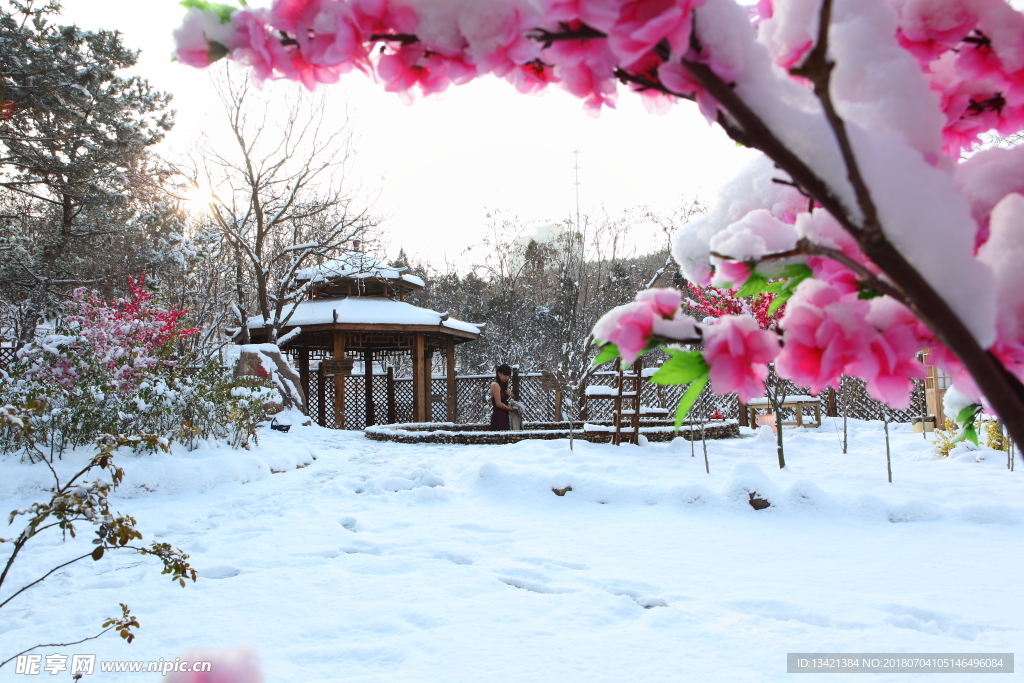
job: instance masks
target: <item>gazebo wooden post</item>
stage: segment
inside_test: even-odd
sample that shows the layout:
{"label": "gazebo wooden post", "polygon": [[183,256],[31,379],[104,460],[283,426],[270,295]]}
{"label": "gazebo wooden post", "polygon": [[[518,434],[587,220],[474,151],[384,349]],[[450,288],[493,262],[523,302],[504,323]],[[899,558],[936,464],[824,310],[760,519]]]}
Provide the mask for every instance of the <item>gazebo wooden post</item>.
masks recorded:
{"label": "gazebo wooden post", "polygon": [[376,424],[374,411],[373,390],[373,353],[371,345],[367,344],[364,348],[364,386],[365,408],[365,426],[370,426]]}
{"label": "gazebo wooden post", "polygon": [[[333,378],[336,390],[336,394],[334,406],[335,424],[337,429],[345,429],[345,377],[341,374],[335,374]],[[333,339],[334,345],[333,354],[336,359],[343,359],[345,354],[344,333],[339,330],[335,330]]]}
{"label": "gazebo wooden post", "polygon": [[423,373],[424,377],[423,382],[425,388],[424,393],[425,397],[424,410],[425,417],[424,421],[429,422],[433,420],[433,375],[432,370],[433,350],[430,346],[425,344],[424,351]]}
{"label": "gazebo wooden post", "polygon": [[300,383],[303,393],[306,398],[306,412],[309,412],[310,387],[309,366],[309,351],[308,347],[301,347],[299,350],[298,362],[299,368]]}
{"label": "gazebo wooden post", "polygon": [[425,408],[427,400],[423,378],[423,370],[425,351],[425,342],[423,333],[417,331],[413,336],[412,362],[413,402],[413,422],[426,422],[426,412]]}
{"label": "gazebo wooden post", "polygon": [[447,406],[447,421],[454,423],[456,420],[456,386],[455,363],[455,344],[454,337],[448,337],[446,348],[446,364]]}
{"label": "gazebo wooden post", "polygon": [[388,364],[387,369],[387,420],[388,424],[393,424],[397,422],[396,399],[394,373],[394,367]]}
{"label": "gazebo wooden post", "polygon": [[322,427],[326,427],[326,379],[324,376],[322,367],[318,367],[317,372],[317,398],[318,402],[317,411],[317,422]]}

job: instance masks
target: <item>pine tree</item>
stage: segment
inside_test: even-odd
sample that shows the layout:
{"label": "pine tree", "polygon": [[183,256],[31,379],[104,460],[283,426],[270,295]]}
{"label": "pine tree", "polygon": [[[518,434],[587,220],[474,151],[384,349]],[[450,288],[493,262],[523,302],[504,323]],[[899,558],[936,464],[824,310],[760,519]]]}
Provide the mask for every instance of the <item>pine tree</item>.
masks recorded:
{"label": "pine tree", "polygon": [[170,96],[152,89],[144,79],[117,74],[135,65],[138,53],[125,47],[117,31],[87,31],[55,22],[62,6],[55,0],[40,4],[9,0],[0,9],[0,163],[0,211],[5,228],[0,235],[0,285],[8,306],[17,309],[23,339],[33,336],[37,320],[76,285],[100,286],[121,281],[153,255],[146,243],[153,230],[173,230],[173,213],[160,204],[159,183],[166,173],[147,151],[171,128]]}

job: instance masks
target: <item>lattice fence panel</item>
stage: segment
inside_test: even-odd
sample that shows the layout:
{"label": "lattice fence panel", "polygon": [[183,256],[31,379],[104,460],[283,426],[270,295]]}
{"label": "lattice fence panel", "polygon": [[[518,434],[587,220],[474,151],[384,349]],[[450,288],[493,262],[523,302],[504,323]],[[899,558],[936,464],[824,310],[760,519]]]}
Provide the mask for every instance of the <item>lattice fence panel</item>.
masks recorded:
{"label": "lattice fence panel", "polygon": [[[697,419],[706,418],[717,411],[726,419],[736,419],[739,414],[737,398],[735,394],[729,394],[722,396],[713,393],[709,386],[705,386],[690,412],[689,419]],[[688,385],[678,386],[673,385],[665,386],[647,384],[644,389],[643,400],[643,405],[664,408],[669,411],[668,417],[674,419],[676,409]]]}
{"label": "lattice fence panel", "polygon": [[[846,410],[849,417],[860,419],[881,419],[884,407],[891,422],[906,422],[925,413],[924,382],[915,382],[910,405],[906,410],[893,410],[868,396],[863,382],[853,378],[843,378],[843,391],[837,393],[837,406],[840,417]],[[489,423],[492,410],[488,390],[493,377],[481,375],[456,377],[457,423]],[[530,421],[549,421],[554,419],[554,391],[541,388],[541,375],[531,373],[519,376],[520,399],[526,407],[525,418]],[[707,386],[691,411],[691,417],[701,419],[718,410],[727,420],[739,417],[737,395],[717,396]],[[346,424],[349,429],[364,429],[364,412],[363,375],[346,377]],[[641,405],[667,409],[672,417],[686,386],[654,386],[645,382],[642,386]],[[396,422],[413,421],[411,378],[395,379]],[[447,422],[446,381],[441,376],[432,380],[432,395],[438,398],[431,403],[431,419],[436,422]],[[382,424],[387,421],[387,375],[374,375],[375,422]],[[587,402],[587,419],[592,422],[611,420],[613,400],[589,398]],[[335,391],[333,379],[324,378],[324,408],[325,426],[334,428],[334,411]],[[313,370],[310,374],[310,415],[315,419],[319,416],[318,373]],[[615,372],[598,372],[589,378],[589,385],[615,386]],[[787,396],[810,394],[808,389],[794,386],[790,381],[782,381]],[[576,397],[575,393],[567,393],[563,398],[563,408],[566,416],[573,414]],[[827,391],[820,394],[822,416],[827,414]],[[786,420],[793,419],[793,409],[787,409],[782,417]]]}
{"label": "lattice fence panel", "polygon": [[[541,388],[541,374],[522,374],[518,376],[520,401],[524,404],[523,419],[527,421],[553,421],[555,417],[554,411],[555,401],[555,391]],[[563,396],[563,405],[566,405],[572,398],[568,396]]]}
{"label": "lattice fence panel", "polygon": [[[363,375],[345,377],[346,410],[345,411],[346,425],[348,429],[364,429],[366,425],[365,412],[365,402],[364,393],[365,379]],[[373,413],[377,414],[379,410],[375,408]]]}
{"label": "lattice fence panel", "polygon": [[493,377],[482,376],[471,376],[457,377],[456,382],[457,412],[457,422],[462,423],[489,423],[492,410],[488,390]]}
{"label": "lattice fence panel", "polygon": [[912,418],[925,415],[927,411],[923,381],[914,380],[914,388],[911,395],[910,405],[904,410],[893,409],[867,395],[865,383],[861,380],[849,377],[844,377],[841,389],[836,398],[838,411],[841,416],[846,411],[847,416],[858,419],[882,419],[883,411],[887,414],[889,421],[896,422],[910,422]]}
{"label": "lattice fence panel", "polygon": [[408,423],[413,421],[413,390],[411,378],[395,379],[396,407],[396,418],[398,423]]}
{"label": "lattice fence panel", "polygon": [[6,367],[11,364],[16,360],[17,349],[10,347],[2,347],[0,350],[0,368]]}
{"label": "lattice fence panel", "polygon": [[373,377],[373,387],[375,407],[375,424],[385,424],[388,420],[387,389],[387,378],[386,374],[375,374]]}
{"label": "lattice fence panel", "polygon": [[319,381],[320,383],[319,373],[311,370],[309,373],[309,383],[307,400],[308,412],[309,416],[316,422],[319,414],[320,400],[318,389]]}

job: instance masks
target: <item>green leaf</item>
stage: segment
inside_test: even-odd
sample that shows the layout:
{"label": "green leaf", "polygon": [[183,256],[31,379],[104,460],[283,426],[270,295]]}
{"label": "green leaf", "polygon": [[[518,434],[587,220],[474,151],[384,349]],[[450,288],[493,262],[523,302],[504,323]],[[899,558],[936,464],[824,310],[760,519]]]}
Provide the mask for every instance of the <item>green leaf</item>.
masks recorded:
{"label": "green leaf", "polygon": [[884,295],[880,292],[867,286],[863,281],[857,281],[858,291],[858,299],[863,300],[868,300]]}
{"label": "green leaf", "polygon": [[973,423],[965,428],[963,432],[963,438],[972,442],[977,446],[979,442],[978,435],[974,426]]}
{"label": "green leaf", "polygon": [[592,361],[592,365],[601,365],[611,361],[619,357],[619,351],[616,344],[607,343],[600,347],[600,352],[596,358]]}
{"label": "green leaf", "polygon": [[752,296],[761,292],[768,284],[768,280],[763,276],[756,273],[751,273],[746,282],[735,295],[737,297],[745,297]]}
{"label": "green leaf", "polygon": [[211,2],[208,0],[181,0],[180,5],[186,8],[195,8],[201,11],[216,14],[219,18],[221,23],[228,23],[232,14],[237,11],[237,7],[230,5]]}
{"label": "green leaf", "polygon": [[977,414],[981,409],[981,405],[973,403],[960,410],[956,418],[956,422],[960,425],[964,425],[970,423],[972,423]]}
{"label": "green leaf", "polygon": [[792,282],[794,280],[798,283],[812,276],[814,274],[808,265],[804,264],[790,264],[785,267],[782,272],[782,277]]}
{"label": "green leaf", "polygon": [[675,351],[669,360],[667,360],[649,380],[651,383],[663,385],[678,385],[691,383],[700,377],[708,374],[709,368],[700,351],[682,352]]}
{"label": "green leaf", "polygon": [[768,283],[761,291],[763,293],[772,293],[779,294],[788,289],[789,281],[780,281],[782,280]]}
{"label": "green leaf", "polygon": [[708,382],[708,376],[704,375],[692,382],[683,395],[677,408],[675,422],[675,430],[678,432],[687,415]]}
{"label": "green leaf", "polygon": [[772,315],[784,304],[792,297],[792,293],[788,291],[778,295],[772,302],[767,312],[768,316]]}

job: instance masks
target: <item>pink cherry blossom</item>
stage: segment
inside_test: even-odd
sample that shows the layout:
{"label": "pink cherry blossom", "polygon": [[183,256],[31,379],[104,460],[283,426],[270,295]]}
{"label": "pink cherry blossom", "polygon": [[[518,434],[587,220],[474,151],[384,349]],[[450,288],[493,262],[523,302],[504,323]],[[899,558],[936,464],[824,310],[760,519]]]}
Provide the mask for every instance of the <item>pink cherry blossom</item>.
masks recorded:
{"label": "pink cherry blossom", "polygon": [[667,89],[680,95],[694,95],[700,111],[708,122],[712,123],[716,120],[720,106],[717,100],[712,96],[695,80],[678,59],[664,63],[658,70],[658,75],[661,82]]}
{"label": "pink cherry blossom", "polygon": [[902,0],[894,3],[899,15],[899,30],[897,35],[900,45],[909,51],[924,65],[929,63],[943,53],[957,46],[963,38],[968,35],[978,22],[979,16],[975,8],[976,2],[957,0]]}
{"label": "pink cherry blossom", "polygon": [[763,382],[767,375],[767,364],[773,360],[779,351],[777,335],[773,332],[762,330],[751,316],[724,316],[705,330],[703,356],[710,368],[709,374],[713,391],[719,395],[735,392],[742,402],[763,395]]}
{"label": "pink cherry blossom", "polygon": [[278,76],[289,77],[298,74],[292,65],[291,55],[288,50],[275,36],[271,35],[268,23],[268,10],[261,9],[247,9],[236,12],[232,15],[232,21],[239,30],[230,46],[234,58],[243,64],[251,67],[256,81],[261,82]]}
{"label": "pink cherry blossom", "polygon": [[678,310],[682,302],[683,294],[681,290],[668,288],[652,288],[638,293],[635,298],[636,302],[645,304],[649,306],[654,314],[666,319],[671,319]]}
{"label": "pink cherry blossom", "polygon": [[534,15],[526,17],[517,9],[504,24],[504,32],[498,45],[485,55],[480,62],[478,70],[480,74],[489,73],[510,81],[521,92],[534,92],[551,81],[543,79],[544,69],[537,70],[523,69],[523,65],[532,64],[543,67],[540,62],[541,44],[525,35],[525,30],[536,25],[540,18]]}
{"label": "pink cherry blossom", "polygon": [[652,332],[654,317],[650,304],[633,302],[612,309],[603,315],[595,325],[593,332],[595,341],[613,343],[618,347],[623,365],[632,363],[647,345]]}
{"label": "pink cherry blossom", "polygon": [[756,4],[748,6],[748,13],[752,23],[756,28],[763,20],[772,18],[774,10],[772,0],[759,0]]}
{"label": "pink cherry blossom", "polygon": [[749,264],[739,261],[717,260],[715,264],[716,270],[714,278],[714,282],[727,288],[738,289],[748,280],[751,274],[751,269]]}
{"label": "pink cherry blossom", "polygon": [[[586,111],[592,115],[596,115],[604,105],[614,109],[617,87],[613,73],[616,62],[616,58],[609,48],[607,39],[592,39],[590,40],[568,40],[558,41],[543,51],[542,60],[555,64],[555,73],[563,87],[574,96],[583,99]],[[579,28],[578,24],[569,26],[574,29]]]}
{"label": "pink cherry blossom", "polygon": [[268,20],[269,24],[278,30],[287,32],[295,36],[297,40],[302,41],[304,37],[301,30],[312,27],[316,16],[320,13],[323,5],[323,0],[278,0],[270,9]]}
{"label": "pink cherry blossom", "polygon": [[609,46],[619,59],[624,68],[628,68],[640,60],[663,40],[667,42],[672,54],[680,56],[688,50],[691,27],[691,11],[701,3],[694,0],[629,0],[621,5],[619,17],[609,33]]}
{"label": "pink cherry blossom", "polygon": [[173,31],[173,36],[176,47],[176,57],[181,63],[198,68],[206,68],[218,55],[214,43],[220,46],[221,53],[232,40],[236,29],[232,22],[223,23],[218,16],[204,12],[196,8],[190,8],[186,14],[181,26]]}
{"label": "pink cherry blossom", "polygon": [[545,19],[553,26],[563,23],[569,24],[578,21],[592,28],[607,34],[611,31],[619,16],[619,8],[622,0],[541,0]]}
{"label": "pink cherry blossom", "polygon": [[866,381],[868,395],[898,409],[905,409],[909,404],[913,385],[911,379],[924,379],[926,375],[923,365],[917,360],[917,354],[932,341],[932,336],[920,321],[902,304],[888,297],[882,297],[871,300],[866,322],[878,331],[871,341],[867,352],[860,355],[845,366],[846,373]]}
{"label": "pink cherry blossom", "polygon": [[780,377],[790,379],[800,386],[809,386],[812,393],[817,393],[829,386],[838,387],[838,381],[845,367],[867,351],[869,344],[877,334],[866,320],[870,307],[867,301],[858,300],[854,294],[843,294],[840,289],[824,282],[811,279],[803,282],[789,301],[781,325],[784,331],[784,347],[775,364]]}
{"label": "pink cherry blossom", "polygon": [[202,649],[193,650],[180,657],[180,661],[188,663],[189,669],[206,667],[194,667],[199,662],[210,662],[209,671],[171,671],[166,678],[167,683],[261,683],[265,680],[257,653],[250,647],[246,646],[235,650],[214,651]]}
{"label": "pink cherry blossom", "polygon": [[843,294],[855,293],[859,291],[860,278],[852,271],[840,263],[830,258],[820,257],[808,257],[807,264],[811,269],[815,279],[828,283],[834,287]]}
{"label": "pink cherry blossom", "polygon": [[476,76],[476,68],[457,57],[447,57],[440,53],[427,50],[422,44],[415,43],[401,46],[396,52],[382,55],[377,66],[377,72],[385,85],[385,91],[398,93],[407,103],[412,101],[410,90],[415,86],[419,87],[424,95],[442,94],[451,84],[457,85],[465,83]]}

